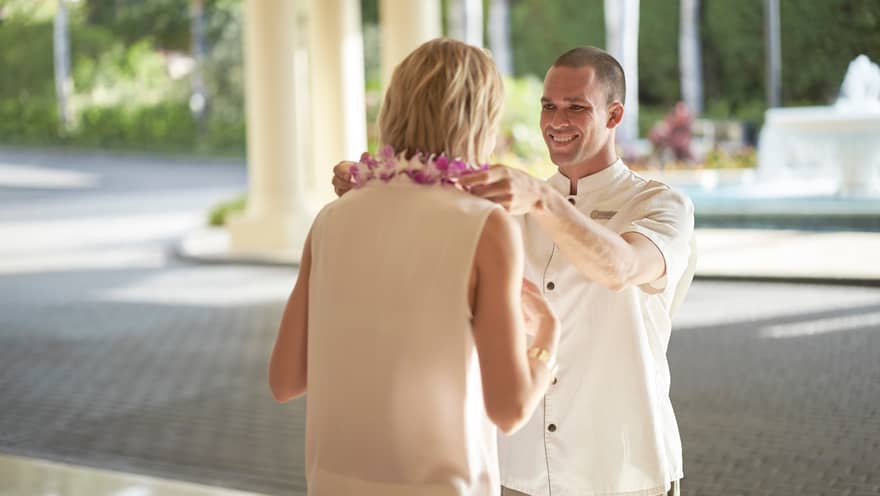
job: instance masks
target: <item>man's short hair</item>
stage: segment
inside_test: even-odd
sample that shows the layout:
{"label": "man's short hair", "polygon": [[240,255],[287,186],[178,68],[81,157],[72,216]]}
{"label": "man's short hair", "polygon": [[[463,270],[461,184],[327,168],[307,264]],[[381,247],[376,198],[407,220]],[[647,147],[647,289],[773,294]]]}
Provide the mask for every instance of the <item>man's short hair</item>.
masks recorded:
{"label": "man's short hair", "polygon": [[582,46],[570,50],[559,56],[553,64],[553,67],[559,67],[582,68],[590,65],[595,71],[596,77],[605,90],[607,103],[618,100],[625,105],[626,89],[625,75],[621,65],[615,58],[602,49],[590,46]]}

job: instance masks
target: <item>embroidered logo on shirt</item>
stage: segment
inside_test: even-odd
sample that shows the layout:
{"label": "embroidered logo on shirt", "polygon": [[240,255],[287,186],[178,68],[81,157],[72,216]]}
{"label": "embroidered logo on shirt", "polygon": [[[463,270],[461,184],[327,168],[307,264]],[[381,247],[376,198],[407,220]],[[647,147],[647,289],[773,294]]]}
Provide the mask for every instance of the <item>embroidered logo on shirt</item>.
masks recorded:
{"label": "embroidered logo on shirt", "polygon": [[593,210],[590,214],[590,218],[596,220],[608,220],[612,218],[618,211],[615,211]]}

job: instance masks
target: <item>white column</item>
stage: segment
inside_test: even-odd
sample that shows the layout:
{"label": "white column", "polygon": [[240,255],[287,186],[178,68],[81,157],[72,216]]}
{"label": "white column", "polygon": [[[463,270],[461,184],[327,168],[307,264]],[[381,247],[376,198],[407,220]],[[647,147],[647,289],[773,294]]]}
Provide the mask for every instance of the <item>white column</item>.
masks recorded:
{"label": "white column", "polygon": [[766,43],[767,99],[768,107],[772,108],[781,106],[781,73],[782,69],[781,54],[781,37],[779,0],[765,0],[765,35]]}
{"label": "white column", "polygon": [[638,137],[638,111],[639,107],[638,88],[638,48],[639,14],[639,0],[604,0],[606,32],[606,50],[618,60],[624,69],[626,81],[626,101],[623,121],[617,129],[616,135],[618,142],[624,145],[633,143]]}
{"label": "white column", "polygon": [[322,176],[318,178],[329,184],[333,165],[342,160],[356,160],[367,149],[363,39],[361,25],[360,0],[309,0],[309,43],[311,83],[311,100],[312,159],[315,168]]}
{"label": "white column", "polygon": [[387,87],[394,69],[409,53],[423,43],[441,35],[441,21],[440,0],[380,0],[380,12],[383,84]]}
{"label": "white column", "polygon": [[70,73],[70,36],[66,0],[58,0],[56,14],[54,18],[53,41],[54,67],[54,77],[60,127],[62,132],[68,131],[70,124],[69,106],[73,88],[73,83]]}
{"label": "white column", "polygon": [[447,7],[447,35],[451,37],[475,46],[483,47],[483,0],[449,0]]}
{"label": "white column", "polygon": [[[308,115],[303,108],[307,93],[307,56],[303,34],[305,29],[304,16],[296,0],[245,0],[244,52],[249,194],[246,213],[229,219],[230,251],[235,254],[255,254],[265,257],[277,256],[286,259],[298,259],[311,222],[321,205],[317,174],[310,170],[306,129]],[[329,176],[322,182],[329,184]]]}
{"label": "white column", "polygon": [[703,102],[700,30],[700,0],[681,0],[680,5],[679,58],[681,86],[681,93],[684,101],[692,113],[696,116],[702,115],[702,100]]}
{"label": "white column", "polygon": [[500,72],[504,75],[509,76],[513,74],[512,48],[510,26],[510,0],[491,0],[489,8],[489,20],[488,25],[489,45],[491,52]]}

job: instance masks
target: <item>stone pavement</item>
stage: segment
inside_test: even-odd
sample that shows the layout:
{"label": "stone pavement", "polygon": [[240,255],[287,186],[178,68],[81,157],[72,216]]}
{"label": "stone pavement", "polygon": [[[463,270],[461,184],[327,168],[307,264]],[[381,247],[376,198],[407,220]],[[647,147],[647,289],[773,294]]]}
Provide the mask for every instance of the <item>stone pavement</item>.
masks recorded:
{"label": "stone pavement", "polygon": [[79,465],[70,465],[33,458],[12,456],[0,454],[0,496],[15,496],[19,495],[38,496],[60,495],[71,496],[77,495],[156,496],[168,495],[181,496],[261,496],[256,493],[238,491],[172,480],[141,476],[134,474],[90,468]]}
{"label": "stone pavement", "polygon": [[[303,400],[280,406],[273,402],[266,386],[267,361],[283,306],[296,272],[285,266],[201,265],[180,260],[169,254],[170,243],[201,224],[205,207],[242,189],[244,171],[232,164],[170,162],[155,159],[0,150],[0,291],[0,452],[269,494],[303,494]],[[880,289],[872,287],[697,280],[678,316],[669,350],[673,400],[685,445],[684,495],[877,495],[880,487]]]}

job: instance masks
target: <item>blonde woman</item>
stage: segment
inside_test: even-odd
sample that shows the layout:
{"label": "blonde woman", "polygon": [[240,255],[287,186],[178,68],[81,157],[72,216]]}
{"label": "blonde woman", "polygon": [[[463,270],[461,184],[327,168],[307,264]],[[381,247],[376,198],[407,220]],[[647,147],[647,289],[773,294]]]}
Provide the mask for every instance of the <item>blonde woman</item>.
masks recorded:
{"label": "blonde woman", "polygon": [[[528,419],[551,381],[560,325],[535,286],[523,280],[523,253],[518,226],[499,206],[460,190],[458,178],[481,169],[495,143],[504,88],[494,64],[484,51],[450,39],[436,39],[417,48],[395,70],[378,118],[383,151],[376,157],[365,155],[351,171],[357,186],[345,196],[327,205],[316,218],[304,247],[299,275],[283,316],[270,367],[270,385],[276,400],[283,402],[308,393],[306,428],[306,475],[309,495],[491,495],[500,492],[495,427],[507,433],[517,429]],[[527,347],[527,333],[534,337]]]}

